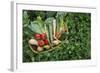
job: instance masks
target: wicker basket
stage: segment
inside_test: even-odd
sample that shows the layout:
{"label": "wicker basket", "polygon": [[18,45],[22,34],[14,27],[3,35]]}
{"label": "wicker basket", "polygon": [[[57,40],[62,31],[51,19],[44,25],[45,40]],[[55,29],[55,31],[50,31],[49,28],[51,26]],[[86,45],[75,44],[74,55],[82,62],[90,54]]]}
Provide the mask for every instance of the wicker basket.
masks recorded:
{"label": "wicker basket", "polygon": [[40,51],[34,50],[37,48],[35,46],[35,49],[32,47],[33,46],[29,44],[29,46],[32,51],[33,52],[37,54],[42,53],[43,53],[55,50],[55,48],[56,50],[58,46],[59,47],[64,44],[67,43],[68,43],[67,36],[66,37],[63,41],[62,40],[60,44],[59,42],[59,44],[55,46],[51,46],[51,48],[46,50]]}
{"label": "wicker basket", "polygon": [[35,48],[31,47],[33,46],[29,44],[29,46],[34,53],[42,53],[54,50],[55,49],[61,45],[61,42],[60,44],[56,46],[52,46],[50,49],[43,51],[37,51],[33,49]]}

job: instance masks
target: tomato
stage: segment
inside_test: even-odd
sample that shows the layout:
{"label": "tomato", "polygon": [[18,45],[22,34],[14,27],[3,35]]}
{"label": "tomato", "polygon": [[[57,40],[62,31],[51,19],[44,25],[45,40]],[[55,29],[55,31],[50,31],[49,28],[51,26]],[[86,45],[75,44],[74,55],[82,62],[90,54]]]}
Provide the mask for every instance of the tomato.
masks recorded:
{"label": "tomato", "polygon": [[45,44],[45,45],[49,44],[48,40],[46,39],[44,40],[43,40]]}
{"label": "tomato", "polygon": [[42,47],[42,46],[46,45],[45,44],[43,40],[39,40],[38,42],[38,46]]}
{"label": "tomato", "polygon": [[40,40],[41,38],[41,34],[35,34],[34,37],[36,40]]}

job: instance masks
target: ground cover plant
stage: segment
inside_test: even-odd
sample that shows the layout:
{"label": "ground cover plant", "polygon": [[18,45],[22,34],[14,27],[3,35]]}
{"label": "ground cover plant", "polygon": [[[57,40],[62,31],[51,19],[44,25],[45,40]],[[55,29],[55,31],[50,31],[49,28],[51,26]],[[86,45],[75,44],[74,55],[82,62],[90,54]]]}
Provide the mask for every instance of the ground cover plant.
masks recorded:
{"label": "ground cover plant", "polygon": [[[91,59],[91,14],[89,13],[72,12],[68,12],[52,11],[47,11],[23,10],[23,17],[22,15],[23,23],[23,43],[22,41],[23,45],[23,62],[32,62],[49,61],[56,61],[73,60],[82,60]],[[53,28],[55,27],[51,24],[55,24],[56,21],[56,29]],[[32,45],[30,48],[30,44],[34,44],[36,45],[32,47]],[[48,49],[52,49],[53,46],[53,50],[50,51],[46,50]],[[48,48],[47,48],[47,44],[50,47]],[[58,41],[59,39],[60,43],[59,45]],[[56,43],[54,41],[52,40],[56,40]],[[62,44],[63,40],[65,42]],[[55,44],[56,45],[58,46],[56,48]],[[65,32],[64,33],[64,34],[61,33]],[[45,45],[46,47],[46,49],[45,49]],[[60,36],[58,35],[61,34]],[[33,51],[31,50],[34,49]],[[55,37],[57,38],[54,38]],[[30,40],[31,39],[33,40]]]}

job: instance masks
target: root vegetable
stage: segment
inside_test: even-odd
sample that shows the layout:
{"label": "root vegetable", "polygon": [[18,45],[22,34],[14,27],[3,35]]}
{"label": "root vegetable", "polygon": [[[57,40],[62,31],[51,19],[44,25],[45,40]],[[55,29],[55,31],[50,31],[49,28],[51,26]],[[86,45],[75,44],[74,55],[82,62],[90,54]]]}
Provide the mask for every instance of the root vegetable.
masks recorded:
{"label": "root vegetable", "polygon": [[34,45],[38,45],[38,43],[35,39],[31,39],[27,42],[29,42],[29,44]]}
{"label": "root vegetable", "polygon": [[40,40],[41,38],[41,34],[35,34],[34,37],[36,40]]}
{"label": "root vegetable", "polygon": [[38,47],[37,50],[38,51],[40,52],[44,50],[43,49],[42,47]]}
{"label": "root vegetable", "polygon": [[49,44],[48,39],[44,39],[46,40],[43,40],[45,44],[45,45]]}
{"label": "root vegetable", "polygon": [[41,40],[42,39],[46,39],[47,37],[46,33],[44,33],[40,35]]}
{"label": "root vegetable", "polygon": [[41,41],[38,41],[38,46],[43,47],[45,44],[43,40],[39,40]]}
{"label": "root vegetable", "polygon": [[56,31],[56,36],[58,40],[61,36],[61,33],[57,32]]}
{"label": "root vegetable", "polygon": [[42,48],[49,49],[50,49],[50,45],[46,45]]}
{"label": "root vegetable", "polygon": [[57,45],[62,41],[58,40],[54,40],[53,43],[55,45]]}

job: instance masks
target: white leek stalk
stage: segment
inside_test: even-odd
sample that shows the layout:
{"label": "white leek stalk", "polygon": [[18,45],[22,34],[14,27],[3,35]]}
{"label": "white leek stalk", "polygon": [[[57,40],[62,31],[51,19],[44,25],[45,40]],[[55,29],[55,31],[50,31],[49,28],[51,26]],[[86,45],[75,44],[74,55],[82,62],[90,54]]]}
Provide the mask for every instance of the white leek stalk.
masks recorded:
{"label": "white leek stalk", "polygon": [[56,39],[56,35],[55,37],[56,33],[55,35],[56,29],[56,21],[57,20],[53,19],[53,31],[54,35],[53,33],[54,39]]}

